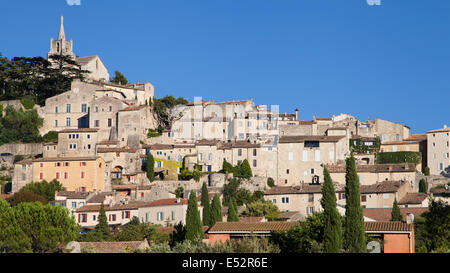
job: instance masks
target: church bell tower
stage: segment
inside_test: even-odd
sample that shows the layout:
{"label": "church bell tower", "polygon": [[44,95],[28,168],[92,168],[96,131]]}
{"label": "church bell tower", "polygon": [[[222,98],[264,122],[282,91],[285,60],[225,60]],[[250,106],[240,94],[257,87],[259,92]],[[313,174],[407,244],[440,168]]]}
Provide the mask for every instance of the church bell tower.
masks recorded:
{"label": "church bell tower", "polygon": [[61,18],[61,23],[58,38],[57,40],[51,39],[51,44],[50,51],[48,54],[47,59],[49,60],[51,55],[63,55],[70,56],[74,61],[75,59],[75,55],[73,52],[73,40],[71,39],[70,41],[66,41],[66,38],[64,28],[64,19],[62,15]]}

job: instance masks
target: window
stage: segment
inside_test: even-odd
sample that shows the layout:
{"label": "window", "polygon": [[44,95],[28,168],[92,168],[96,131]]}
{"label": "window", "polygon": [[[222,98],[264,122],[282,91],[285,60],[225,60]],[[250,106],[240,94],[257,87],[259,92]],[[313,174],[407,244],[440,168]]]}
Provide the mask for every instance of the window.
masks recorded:
{"label": "window", "polygon": [[150,218],[150,213],[147,212],[145,215],[145,220],[146,218],[145,222],[149,222]]}
{"label": "window", "polygon": [[315,169],[313,168],[311,168],[311,174],[315,174]]}
{"label": "window", "polygon": [[257,160],[253,160],[253,167],[257,167]]}
{"label": "window", "polygon": [[304,143],[304,147],[311,148],[317,148],[321,145],[319,145],[319,141],[305,141]]}
{"label": "window", "polygon": [[307,150],[303,150],[303,162],[307,162],[308,160],[308,151]]}
{"label": "window", "polygon": [[109,221],[116,221],[116,215],[114,214],[110,214],[109,217]]}
{"label": "window", "polygon": [[157,215],[157,220],[159,221],[163,221],[164,219],[164,213],[162,212],[158,212]]}
{"label": "window", "polygon": [[201,160],[202,160],[202,153],[199,153],[198,155],[198,159]]}
{"label": "window", "polygon": [[329,153],[329,159],[330,161],[334,161],[334,153],[335,152],[331,151]]}
{"label": "window", "polygon": [[64,179],[68,179],[68,173],[66,171],[64,174]]}
{"label": "window", "polygon": [[55,109],[55,113],[58,113],[58,107],[56,105]]}
{"label": "window", "polygon": [[65,162],[64,165],[64,166],[68,167],[70,165],[69,162]]}
{"label": "window", "polygon": [[98,106],[95,107],[95,112],[98,112]]}
{"label": "window", "polygon": [[209,153],[208,158],[208,159],[210,162],[213,158],[213,154],[211,153]]}
{"label": "window", "polygon": [[308,202],[314,202],[314,194],[309,194],[308,197]]}
{"label": "window", "polygon": [[393,146],[393,152],[397,152],[398,151],[398,147],[397,146]]}
{"label": "window", "polygon": [[76,208],[77,206],[76,207],[76,202],[72,202],[72,208]]}
{"label": "window", "polygon": [[360,182],[364,182],[364,175],[360,174],[362,175],[359,175],[359,180]]}
{"label": "window", "polygon": [[81,172],[81,179],[84,179],[85,177],[85,172]]}
{"label": "window", "polygon": [[310,216],[311,215],[314,213],[314,207],[309,207],[307,208],[307,212]]}
{"label": "window", "polygon": [[439,163],[439,170],[441,170],[442,172],[443,168],[443,163]]}
{"label": "window", "polygon": [[129,219],[130,217],[130,211],[125,211],[124,213],[124,217],[125,219]]}
{"label": "window", "polygon": [[288,168],[286,171],[286,174],[289,174],[290,172]]}
{"label": "window", "polygon": [[81,107],[81,111],[82,113],[86,113],[87,111],[87,105],[86,104],[82,104]]}
{"label": "window", "polygon": [[87,214],[82,214],[81,217],[81,222],[86,223],[87,221]]}
{"label": "window", "polygon": [[242,149],[238,149],[238,156],[242,156]]}
{"label": "window", "polygon": [[94,123],[94,127],[100,127],[100,125],[99,120],[95,120]]}
{"label": "window", "polygon": [[70,118],[66,118],[66,126],[69,126],[67,127],[71,126],[71,119]]}
{"label": "window", "polygon": [[273,198],[272,203],[276,204],[276,199],[274,199]]}
{"label": "window", "polygon": [[58,127],[58,120],[55,120],[55,127]]}
{"label": "window", "polygon": [[320,150],[316,150],[315,153],[315,160],[316,162],[320,162],[321,155]]}
{"label": "window", "polygon": [[176,220],[176,218],[175,211],[172,211],[171,214],[171,220]]}
{"label": "window", "polygon": [[290,161],[294,160],[293,157],[293,152],[289,152],[288,155],[288,160]]}
{"label": "window", "polygon": [[112,112],[112,106],[109,106],[109,111]]}
{"label": "window", "polygon": [[112,127],[112,119],[108,119],[108,127]]}
{"label": "window", "polygon": [[367,199],[366,195],[361,195],[361,200],[362,202],[366,202],[367,200]]}
{"label": "window", "polygon": [[44,173],[40,173],[39,176],[40,180],[43,180],[44,178]]}
{"label": "window", "polygon": [[66,111],[67,113],[71,113],[71,104],[67,104],[66,107]]}
{"label": "window", "polygon": [[253,156],[257,156],[257,149],[254,149],[253,152]]}
{"label": "window", "polygon": [[60,173],[58,172],[56,172],[55,177],[56,179],[60,179]]}
{"label": "window", "polygon": [[93,215],[93,221],[96,221],[96,215]]}

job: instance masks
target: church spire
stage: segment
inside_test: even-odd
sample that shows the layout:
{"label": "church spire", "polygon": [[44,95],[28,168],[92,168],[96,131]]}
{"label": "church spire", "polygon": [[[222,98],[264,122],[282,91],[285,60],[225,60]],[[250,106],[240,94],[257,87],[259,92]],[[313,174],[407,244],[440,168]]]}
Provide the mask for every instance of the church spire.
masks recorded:
{"label": "church spire", "polygon": [[64,19],[62,15],[61,17],[61,24],[59,33],[58,40],[62,40],[65,41],[65,34],[63,21]]}

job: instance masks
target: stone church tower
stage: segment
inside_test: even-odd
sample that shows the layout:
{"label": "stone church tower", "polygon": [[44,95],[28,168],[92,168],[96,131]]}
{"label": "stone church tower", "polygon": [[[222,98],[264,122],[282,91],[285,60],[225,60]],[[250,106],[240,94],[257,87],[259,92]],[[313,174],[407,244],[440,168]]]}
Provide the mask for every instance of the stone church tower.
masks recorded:
{"label": "stone church tower", "polygon": [[50,51],[48,54],[47,59],[50,59],[51,54],[52,55],[65,55],[70,56],[74,61],[75,59],[75,55],[73,52],[73,40],[67,41],[66,40],[63,21],[64,19],[62,15],[61,17],[61,23],[58,38],[57,40],[51,39],[51,44]]}

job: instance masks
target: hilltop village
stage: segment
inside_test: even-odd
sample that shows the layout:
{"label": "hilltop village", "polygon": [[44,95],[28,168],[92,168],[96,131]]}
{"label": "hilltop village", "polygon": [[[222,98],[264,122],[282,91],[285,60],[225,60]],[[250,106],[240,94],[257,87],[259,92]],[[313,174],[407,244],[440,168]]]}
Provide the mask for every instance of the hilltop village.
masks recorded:
{"label": "hilltop village", "polygon": [[[47,97],[41,105],[35,103],[29,110],[21,99],[0,101],[3,117],[10,108],[22,111],[36,111],[43,124],[38,129],[41,136],[54,136],[48,141],[29,143],[5,143],[0,147],[2,191],[0,197],[8,201],[31,185],[44,181],[57,181],[60,187],[48,203],[67,208],[82,233],[90,233],[98,227],[103,209],[110,231],[118,231],[137,219],[141,223],[151,223],[170,233],[178,223],[187,225],[188,199],[195,193],[202,218],[205,199],[213,203],[215,198],[220,199],[220,213],[213,223],[203,223],[203,241],[211,244],[246,237],[250,232],[262,237],[273,231],[286,231],[322,211],[321,202],[326,169],[330,176],[335,190],[337,210],[341,216],[345,215],[346,199],[346,159],[354,158],[360,189],[360,203],[362,208],[366,233],[384,242],[383,252],[415,252],[414,219],[428,212],[431,199],[448,202],[450,159],[450,127],[432,128],[422,134],[411,134],[411,126],[378,118],[362,121],[347,113],[301,120],[298,109],[286,114],[265,105],[257,105],[253,100],[216,102],[197,98],[193,101],[168,97],[156,99],[157,92],[151,83],[112,82],[109,72],[99,56],[80,57],[75,54],[73,40],[67,41],[62,17],[58,39],[51,39],[47,60],[56,68],[55,55],[83,71],[82,77],[72,80],[69,88],[62,93]],[[101,252],[122,251],[125,246],[134,250],[148,247],[149,241],[121,242],[106,248],[99,243],[75,242],[81,248],[89,246]],[[393,207],[399,208],[403,221],[390,221]],[[229,221],[231,207],[237,219]],[[268,210],[259,208],[269,203]]]}

